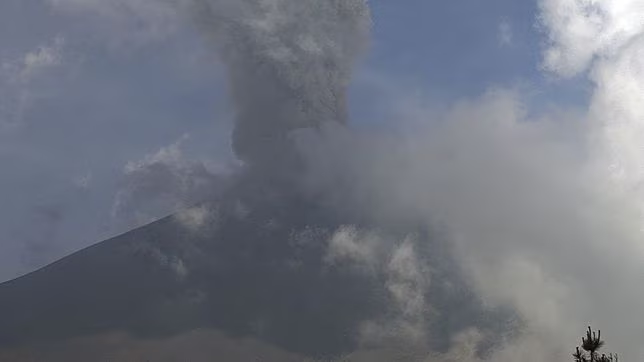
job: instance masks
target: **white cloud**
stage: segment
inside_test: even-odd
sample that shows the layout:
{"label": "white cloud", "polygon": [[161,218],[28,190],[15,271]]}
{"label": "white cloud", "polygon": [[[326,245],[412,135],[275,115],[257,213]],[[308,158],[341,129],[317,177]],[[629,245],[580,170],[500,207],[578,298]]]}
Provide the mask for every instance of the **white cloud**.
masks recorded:
{"label": "white cloud", "polygon": [[39,47],[37,50],[27,53],[21,63],[21,68],[18,73],[21,81],[26,82],[38,75],[38,73],[42,72],[54,67],[59,66],[63,63],[63,52],[65,41],[63,37],[59,36],[53,40],[51,44]]}
{"label": "white cloud", "polygon": [[588,114],[588,120],[591,125],[591,151],[596,173],[610,172],[612,184],[606,186],[627,199],[638,199],[640,211],[644,217],[644,158],[644,105],[641,101],[644,97],[644,2],[637,0],[612,1],[606,0],[585,1],[559,0],[541,0],[542,19],[551,40],[550,46],[545,53],[546,68],[563,76],[573,75],[590,68],[589,78],[595,86]]}
{"label": "white cloud", "polygon": [[390,260],[386,265],[385,273],[386,277],[385,285],[397,313],[391,319],[384,322],[384,331],[388,329],[394,333],[394,337],[413,343],[421,343],[428,337],[426,333],[427,329],[426,320],[427,312],[430,307],[426,301],[426,294],[429,287],[430,273],[427,266],[419,262],[412,240],[408,237],[392,251]]}
{"label": "white cloud", "polygon": [[379,250],[382,246],[383,242],[379,236],[375,233],[370,233],[360,230],[354,226],[343,226],[334,232],[330,240],[325,258],[327,263],[332,265],[343,262],[349,262],[353,265],[363,268],[367,271],[373,272],[379,262]]}
{"label": "white cloud", "polygon": [[[402,120],[403,136],[364,137],[339,130],[329,130],[328,140],[307,143],[311,164],[310,187],[339,208],[368,214],[380,220],[405,220],[412,217],[447,229],[459,263],[477,292],[491,306],[511,306],[527,324],[520,336],[535,336],[527,341],[522,338],[510,341],[507,351],[518,348],[541,349],[537,362],[549,354],[566,356],[588,323],[601,327],[610,337],[611,346],[629,356],[639,356],[642,352],[636,339],[644,337],[643,320],[634,318],[644,300],[644,293],[634,288],[644,257],[643,234],[636,202],[611,192],[609,172],[598,173],[586,147],[595,127],[575,118],[565,119],[565,112],[539,115],[536,119],[527,117],[522,94],[518,91],[496,89],[474,99],[457,102],[445,112],[408,107]],[[351,243],[346,243],[350,255],[369,255]],[[411,303],[410,310],[417,310],[414,295],[403,298]],[[394,289],[394,293],[421,289],[414,287]],[[400,263],[411,268],[413,262]],[[371,325],[369,331],[379,331]]]}
{"label": "white cloud", "polygon": [[65,39],[61,36],[57,36],[48,43],[26,53],[17,58],[0,60],[0,129],[18,126],[21,122],[30,105],[38,96],[38,81],[56,69],[62,67],[65,63]]}
{"label": "white cloud", "polygon": [[513,44],[513,40],[514,36],[511,24],[505,20],[499,24],[497,32],[498,32],[497,36],[499,44],[502,46],[510,46]]}
{"label": "white cloud", "polygon": [[217,212],[204,205],[179,210],[173,217],[185,228],[193,232],[200,232],[207,225],[211,227],[217,222]]}
{"label": "white cloud", "polygon": [[549,34],[549,47],[545,53],[545,67],[563,76],[572,76],[589,68],[595,60],[613,56],[641,36],[644,31],[644,3],[640,0],[541,0],[539,4],[541,8],[541,20]]}
{"label": "white cloud", "polygon": [[429,286],[430,274],[418,260],[412,241],[407,238],[402,244],[395,248],[387,267],[388,280],[386,286],[399,307],[404,317],[419,321],[422,321],[426,306],[424,294]]}
{"label": "white cloud", "polygon": [[359,329],[359,337],[362,343],[374,345],[388,341],[404,341],[416,344],[421,343],[426,336],[427,327],[425,318],[430,307],[426,302],[426,295],[430,281],[430,272],[427,266],[422,264],[418,258],[415,248],[416,241],[411,235],[403,240],[396,240],[377,231],[360,229],[354,226],[341,226],[330,236],[324,262],[334,267],[347,266],[383,282],[383,287],[390,301],[391,311],[386,317],[363,322]]}
{"label": "white cloud", "polygon": [[485,270],[485,277],[477,279],[481,295],[485,301],[493,305],[498,304],[507,305],[518,309],[519,313],[538,326],[540,330],[557,330],[561,328],[560,322],[567,318],[561,309],[567,299],[571,298],[572,288],[556,278],[552,273],[545,269],[544,265],[533,260],[528,260],[525,255],[511,256],[495,265],[489,264],[481,267]]}
{"label": "white cloud", "polygon": [[212,199],[222,191],[223,187],[222,178],[212,173],[202,162],[185,159],[181,146],[188,136],[184,136],[176,142],[142,158],[141,160],[128,162],[124,169],[124,184],[122,190],[118,193],[114,203],[112,215],[115,219],[125,223],[128,227],[132,227],[141,225],[179,210],[186,209],[179,217],[179,221],[185,221],[187,226],[196,226],[204,222],[208,213],[198,208],[193,208],[196,204]]}

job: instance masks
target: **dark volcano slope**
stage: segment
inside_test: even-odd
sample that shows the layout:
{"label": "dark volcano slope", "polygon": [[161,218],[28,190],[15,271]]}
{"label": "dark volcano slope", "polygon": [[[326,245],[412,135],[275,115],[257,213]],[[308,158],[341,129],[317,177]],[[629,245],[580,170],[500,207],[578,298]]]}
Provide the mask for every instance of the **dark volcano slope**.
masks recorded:
{"label": "dark volcano slope", "polygon": [[[179,215],[171,216],[78,252],[36,272],[0,285],[0,349],[37,343],[54,343],[67,339],[117,331],[143,338],[165,337],[200,328],[214,328],[234,337],[250,337],[259,339],[289,351],[312,357],[333,356],[357,349],[357,331],[364,321],[381,319],[392,313],[382,276],[365,275],[350,268],[325,263],[327,241],[338,227],[349,224],[372,229],[368,220],[340,220],[333,212],[290,192],[282,192],[260,185],[244,186],[243,192],[232,190],[216,203],[205,205],[211,212],[200,228],[187,228]],[[432,270],[432,283],[426,296],[433,309],[440,311],[428,317],[432,345],[439,350],[447,348],[450,336],[474,324],[482,328],[494,328],[500,317],[481,310],[477,301],[464,285],[444,246],[431,239],[429,231],[409,225],[391,223],[386,226],[379,225],[378,230],[397,241],[412,231],[418,236],[419,253]]]}

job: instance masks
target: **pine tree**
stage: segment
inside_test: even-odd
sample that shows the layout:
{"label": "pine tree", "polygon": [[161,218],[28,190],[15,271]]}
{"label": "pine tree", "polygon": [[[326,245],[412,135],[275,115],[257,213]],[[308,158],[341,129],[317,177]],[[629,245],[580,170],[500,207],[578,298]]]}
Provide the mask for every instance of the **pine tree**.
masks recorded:
{"label": "pine tree", "polygon": [[576,346],[576,350],[573,354],[574,360],[576,362],[618,362],[618,355],[610,353],[609,355],[603,354],[600,355],[598,351],[604,345],[604,341],[601,338],[601,332],[599,329],[596,334],[589,326],[585,337],[582,337],[582,341],[581,348]]}

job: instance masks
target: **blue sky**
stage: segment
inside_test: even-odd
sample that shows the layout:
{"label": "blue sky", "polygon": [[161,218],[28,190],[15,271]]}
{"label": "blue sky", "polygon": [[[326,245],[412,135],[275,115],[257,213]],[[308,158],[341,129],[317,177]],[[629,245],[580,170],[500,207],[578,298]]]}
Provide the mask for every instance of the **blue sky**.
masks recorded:
{"label": "blue sky", "polygon": [[[462,0],[439,3],[429,1],[413,0],[402,6],[393,2],[381,1],[372,2],[376,26],[374,30],[374,47],[370,64],[399,77],[410,78],[425,86],[438,88],[452,97],[474,96],[480,93],[492,84],[513,83],[520,79],[535,81],[539,77],[537,66],[540,57],[538,43],[540,38],[536,32],[536,3],[529,1],[508,1],[498,0],[482,2],[471,0]],[[500,33],[505,25],[508,36],[504,42]]]}

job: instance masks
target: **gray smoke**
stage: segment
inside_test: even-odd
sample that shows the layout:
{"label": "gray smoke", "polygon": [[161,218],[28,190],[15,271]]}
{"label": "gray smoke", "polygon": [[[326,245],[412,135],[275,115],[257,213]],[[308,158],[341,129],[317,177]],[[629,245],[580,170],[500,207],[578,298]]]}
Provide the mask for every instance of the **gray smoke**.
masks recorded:
{"label": "gray smoke", "polygon": [[[433,99],[421,99],[398,88],[385,93],[391,109],[406,108],[394,117],[403,137],[388,135],[382,140],[346,132],[307,140],[301,157],[291,144],[294,130],[346,123],[345,94],[352,67],[368,42],[370,19],[365,0],[47,0],[58,8],[95,13],[117,25],[108,28],[130,40],[163,37],[182,23],[196,23],[214,45],[227,70],[236,116],[233,150],[254,171],[279,175],[296,169],[300,156],[308,167],[303,188],[331,207],[320,213],[266,191],[240,187],[230,196],[229,224],[230,240],[244,240],[234,232],[258,230],[246,245],[271,263],[291,249],[255,240],[288,240],[292,228],[307,236],[306,230],[325,230],[329,240],[323,260],[331,265],[353,262],[353,269],[366,270],[385,284],[384,295],[392,302],[390,318],[369,320],[365,334],[379,338],[386,326],[416,332],[416,322],[453,321],[460,318],[471,331],[454,328],[452,351],[431,360],[478,361],[479,338],[490,333],[475,325],[480,315],[454,311],[452,300],[437,304],[408,292],[438,286],[444,280],[436,263],[421,258],[426,243],[429,256],[436,257],[436,248],[422,239],[406,238],[418,223],[439,224],[449,235],[450,250],[472,289],[488,306],[511,307],[521,318],[525,328],[486,361],[534,361],[565,360],[588,323],[603,329],[612,349],[635,361],[644,355],[642,319],[638,317],[644,297],[639,288],[644,257],[642,220],[644,207],[644,172],[641,143],[644,133],[642,98],[644,91],[644,30],[642,0],[607,1],[538,0],[540,26],[546,31],[544,67],[560,76],[588,76],[592,89],[589,109],[581,109],[560,99],[563,110],[539,109],[531,116],[532,99],[519,89],[499,89],[435,109]],[[176,217],[191,229],[207,220],[209,211],[220,217],[219,209],[200,206]],[[395,243],[377,232],[391,225],[401,225],[405,232],[392,233]],[[142,183],[145,191],[174,189],[175,181],[166,184]],[[429,268],[429,278],[416,278],[419,268],[400,269],[415,264]],[[427,306],[439,312],[428,316],[416,312]],[[191,21],[177,20],[185,15],[183,5],[190,9]],[[145,172],[156,180],[167,172]],[[439,292],[428,291],[426,295],[442,298]],[[395,360],[381,356],[365,360]],[[285,274],[298,278],[301,272]]]}
{"label": "gray smoke", "polygon": [[200,26],[217,48],[221,59],[228,69],[229,84],[236,113],[233,143],[234,153],[255,171],[276,174],[292,170],[297,159],[291,137],[294,130],[315,127],[330,123],[347,123],[346,92],[353,66],[367,45],[371,24],[370,12],[365,0],[279,0],[273,1],[251,0],[198,0],[191,6]]}

